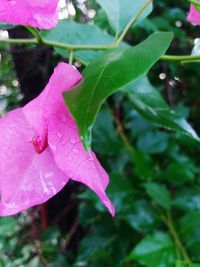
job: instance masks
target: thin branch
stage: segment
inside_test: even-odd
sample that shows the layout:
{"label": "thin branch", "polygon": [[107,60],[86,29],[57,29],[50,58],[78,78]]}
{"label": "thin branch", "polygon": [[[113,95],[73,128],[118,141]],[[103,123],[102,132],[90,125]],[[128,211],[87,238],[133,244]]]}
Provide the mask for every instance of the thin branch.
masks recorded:
{"label": "thin branch", "polygon": [[160,59],[165,61],[169,61],[178,62],[176,63],[185,62],[183,61],[187,62],[200,61],[200,55],[195,55],[197,56],[191,55],[184,55],[180,56],[170,55],[163,55],[165,56],[161,56]]}
{"label": "thin branch", "polygon": [[74,51],[72,50],[70,50],[69,53],[69,64],[73,64],[74,55]]}
{"label": "thin branch", "polygon": [[148,0],[136,14],[130,21],[125,28],[122,33],[116,41],[115,44],[118,48],[119,45],[125,37],[131,27],[137,20],[145,10],[153,1],[154,0]]}

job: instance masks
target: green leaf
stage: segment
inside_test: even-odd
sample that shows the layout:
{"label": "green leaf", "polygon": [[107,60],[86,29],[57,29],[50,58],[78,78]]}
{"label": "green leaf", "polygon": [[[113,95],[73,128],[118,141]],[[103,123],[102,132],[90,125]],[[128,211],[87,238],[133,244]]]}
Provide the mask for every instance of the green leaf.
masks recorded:
{"label": "green leaf", "polygon": [[111,112],[105,105],[98,114],[94,129],[93,139],[93,143],[94,149],[97,153],[99,153],[103,155],[114,155],[119,154],[123,146],[121,140],[117,134],[115,130],[114,122],[112,116]]}
{"label": "green leaf", "polygon": [[177,162],[173,162],[169,164],[166,169],[162,170],[161,171],[159,175],[159,179],[165,180],[169,182],[178,184],[182,184],[187,181],[192,181],[194,177],[195,173],[195,168],[192,164],[192,163],[188,161],[189,162],[181,163]]}
{"label": "green leaf", "polygon": [[147,154],[137,150],[135,150],[134,155],[134,170],[138,177],[143,180],[145,181],[150,180],[154,173],[153,162],[153,161],[151,157]]}
{"label": "green leaf", "polygon": [[200,142],[200,140],[196,133],[187,121],[180,115],[174,111],[169,108],[169,107],[163,98],[149,82],[146,76],[141,78],[129,85],[123,90],[128,93],[128,96],[135,109],[145,118],[161,127],[184,134],[188,136],[194,140]]}
{"label": "green leaf", "polygon": [[[148,1],[146,0],[135,1],[131,0],[115,0],[111,1],[105,0],[96,0],[99,4],[105,11],[107,15],[110,25],[115,32],[120,33],[125,27],[129,22],[145,4]],[[149,13],[152,11],[152,4],[150,4],[142,14],[139,19],[140,21],[150,14]]]}
{"label": "green leaf", "polygon": [[193,263],[189,264],[189,265],[181,261],[177,261],[176,266],[177,267],[200,267],[200,264],[196,263]]}
{"label": "green leaf", "polygon": [[130,205],[129,209],[125,209],[123,219],[132,227],[137,231],[141,233],[145,233],[151,230],[153,230],[156,225],[158,220],[159,220],[158,216],[156,212],[146,199],[142,199],[140,200],[135,201],[131,204],[130,202],[129,205]]}
{"label": "green leaf", "polygon": [[114,204],[116,208],[116,213],[123,212],[125,208],[123,207],[127,204],[126,203],[129,205],[130,198],[132,198],[134,194],[134,190],[132,185],[129,181],[125,176],[118,173],[111,173],[110,178],[110,183],[107,192],[110,198]]}
{"label": "green leaf", "polygon": [[173,37],[172,33],[156,32],[149,37],[145,41],[134,47],[128,48],[119,48],[109,52],[91,63],[83,72],[84,79],[83,82],[74,89],[65,93],[64,97],[70,111],[74,117],[77,123],[81,137],[86,148],[90,150],[91,140],[91,132],[98,112],[102,104],[108,96],[118,91],[131,82],[144,75],[166,51]]}
{"label": "green leaf", "polygon": [[188,249],[193,256],[196,256],[197,260],[200,261],[200,256],[199,252],[200,244],[200,210],[196,211],[193,211],[187,214],[181,219],[180,226],[180,235],[182,239],[185,243],[188,248]]}
{"label": "green leaf", "polygon": [[188,211],[199,210],[200,212],[200,186],[194,185],[190,187],[184,187],[177,191],[175,197],[173,201],[173,205],[178,208],[182,210],[188,212]]}
{"label": "green leaf", "polygon": [[151,154],[158,153],[165,151],[168,145],[168,136],[166,133],[153,131],[149,131],[149,132],[144,133],[139,137],[137,142],[137,146],[139,150],[145,153]]}
{"label": "green leaf", "polygon": [[[71,21],[64,19],[65,20],[60,20],[56,27],[49,31],[43,31],[42,36],[47,40],[51,41],[55,41],[72,45],[110,45],[114,42],[114,37],[110,35],[96,26],[95,25],[83,24]],[[85,51],[76,51],[74,54],[75,58],[86,65],[93,61],[98,56],[102,54],[102,51],[89,51],[83,50]],[[66,49],[55,48],[56,52],[66,58],[68,54],[67,53]]]}
{"label": "green leaf", "polygon": [[170,209],[171,201],[169,193],[164,185],[162,185],[155,183],[146,183],[144,186],[148,194],[155,202],[161,206],[166,209]]}
{"label": "green leaf", "polygon": [[174,245],[169,235],[161,232],[155,232],[155,233],[151,235],[147,235],[133,250],[129,255],[126,260],[135,260],[139,262],[141,264],[143,264],[148,267],[165,267],[174,266],[175,264],[176,254],[176,250]]}

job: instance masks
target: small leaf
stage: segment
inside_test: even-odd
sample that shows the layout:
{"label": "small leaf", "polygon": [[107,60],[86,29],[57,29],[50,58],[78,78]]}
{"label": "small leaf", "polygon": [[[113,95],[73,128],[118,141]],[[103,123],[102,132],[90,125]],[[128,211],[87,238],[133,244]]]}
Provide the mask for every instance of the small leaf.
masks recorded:
{"label": "small leaf", "polygon": [[164,185],[162,185],[155,183],[146,183],[144,186],[146,190],[148,195],[158,204],[164,208],[166,209],[170,209],[171,201],[169,193]]}
{"label": "small leaf", "polygon": [[151,235],[147,235],[133,250],[129,255],[126,260],[135,260],[141,264],[143,264],[148,267],[163,267],[174,266],[176,257],[176,250],[174,245],[169,235],[161,232],[156,232]]}
{"label": "small leaf", "polygon": [[93,140],[93,145],[96,152],[101,154],[104,155],[114,155],[119,154],[122,148],[122,143],[115,130],[114,122],[112,116],[111,112],[107,107],[103,107],[105,108],[102,108],[97,117],[97,118],[94,129]]}
{"label": "small leaf", "polygon": [[179,132],[188,136],[194,140],[200,143],[200,140],[196,133],[187,121],[180,115],[174,111],[170,109],[165,101],[162,97],[150,83],[146,77],[141,78],[129,85],[123,90],[128,93],[128,96],[135,109],[145,118],[161,127],[175,131]]}
{"label": "small leaf", "polygon": [[151,230],[153,230],[159,219],[157,213],[149,203],[147,200],[141,199],[142,200],[133,201],[135,202],[131,204],[129,209],[127,210],[125,210],[123,218],[127,223],[137,231],[141,233],[145,233]]}
{"label": "small leaf", "polygon": [[173,205],[178,208],[182,210],[187,212],[190,211],[199,210],[200,212],[200,186],[194,186],[194,185],[190,187],[186,187],[182,188],[176,192],[175,198],[173,201]]}
{"label": "small leaf", "polygon": [[196,210],[198,211],[193,211],[189,213],[188,213],[181,219],[180,226],[180,236],[185,243],[188,249],[193,256],[197,257],[197,260],[200,261],[200,256],[199,252],[200,244],[200,226],[199,228],[200,222],[200,210]]}
{"label": "small leaf", "polygon": [[151,154],[160,153],[166,150],[166,149],[168,145],[168,136],[166,133],[160,132],[151,131],[144,133],[138,138],[137,145],[139,150],[145,153]]}
{"label": "small leaf", "polygon": [[116,92],[131,82],[144,75],[166,51],[172,39],[173,34],[169,33],[156,32],[149,37],[145,41],[134,47],[116,49],[107,53],[90,64],[83,72],[84,81],[74,89],[65,93],[64,94],[65,100],[68,107],[75,119],[78,125],[79,131],[86,149],[90,149],[91,141],[91,131],[98,112],[102,104],[106,99],[107,97]]}
{"label": "small leaf", "polygon": [[[114,32],[120,33],[123,29],[129,22],[145,4],[148,1],[146,0],[135,1],[129,0],[115,0],[111,1],[105,0],[96,0],[105,11],[107,15],[110,26],[116,31]],[[140,21],[150,14],[152,10],[152,4],[150,4],[145,10],[139,18]]]}

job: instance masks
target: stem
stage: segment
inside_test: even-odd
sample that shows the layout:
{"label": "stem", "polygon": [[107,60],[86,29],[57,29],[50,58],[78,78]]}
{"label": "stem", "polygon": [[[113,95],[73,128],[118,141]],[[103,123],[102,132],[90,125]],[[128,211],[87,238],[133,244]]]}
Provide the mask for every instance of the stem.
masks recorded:
{"label": "stem", "polygon": [[192,56],[194,55],[185,55],[179,56],[169,55],[165,55],[163,56],[159,59],[166,61],[174,61],[178,63],[182,61],[190,62],[195,61],[200,61],[200,55]]}
{"label": "stem", "polygon": [[127,150],[134,160],[135,156],[135,151],[133,147],[129,141],[129,140],[126,135],[121,121],[117,113],[114,109],[110,107],[111,112],[116,125],[117,131],[123,142]]}
{"label": "stem", "polygon": [[179,255],[178,251],[181,254],[186,264],[192,265],[192,261],[190,259],[185,247],[180,238],[176,230],[171,213],[169,210],[165,213],[165,211],[157,205],[156,205],[154,201],[151,201],[152,206],[157,210],[160,216],[160,217],[167,227],[170,233],[174,240],[175,246],[176,244],[177,253],[177,257],[180,261],[179,256]]}
{"label": "stem", "polygon": [[69,50],[77,50],[75,51],[80,50],[106,50],[111,49],[116,47],[112,45],[79,45],[63,43],[54,41],[51,41],[43,39],[43,43],[47,45],[52,46]]}
{"label": "stem", "polygon": [[37,39],[38,43],[43,43],[43,39],[39,32],[38,33],[37,29],[34,28],[29,26],[25,26],[26,29]]}
{"label": "stem", "polygon": [[[51,41],[43,39],[42,38],[42,43],[46,45],[55,47],[62,48],[68,50],[106,50],[116,48],[115,46],[111,45],[78,45],[58,42],[56,41]],[[38,44],[38,40],[37,38],[27,39],[12,39],[0,38],[0,42],[4,43],[20,45],[23,44]]]}
{"label": "stem", "polygon": [[162,216],[163,220],[168,228],[172,236],[177,247],[181,253],[184,259],[186,264],[192,264],[192,261],[191,261],[187,252],[175,228],[173,220],[170,212],[167,212],[167,216]]}
{"label": "stem", "polygon": [[154,1],[152,0],[148,0],[143,6],[130,21],[125,28],[120,36],[115,43],[116,47],[118,47],[121,42],[124,38],[128,32],[130,28],[136,21],[138,19],[148,6],[149,5]]}
{"label": "stem", "polygon": [[38,44],[38,40],[36,38],[28,39],[12,39],[0,38],[0,43],[4,43],[18,45],[29,44],[27,45],[33,44],[37,45]]}
{"label": "stem", "polygon": [[71,64],[73,64],[74,52],[75,51],[71,50],[69,52],[69,64],[73,65]]}

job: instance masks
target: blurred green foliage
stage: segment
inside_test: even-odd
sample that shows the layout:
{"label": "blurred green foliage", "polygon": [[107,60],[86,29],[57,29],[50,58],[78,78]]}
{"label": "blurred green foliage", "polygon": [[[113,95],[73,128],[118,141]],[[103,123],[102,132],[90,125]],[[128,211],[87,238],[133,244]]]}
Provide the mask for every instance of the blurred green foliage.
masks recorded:
{"label": "blurred green foliage", "polygon": [[[78,213],[74,223],[68,232],[61,230],[58,224],[54,223],[45,230],[41,227],[40,218],[40,210],[36,208],[12,217],[0,219],[0,267],[21,267],[25,266],[38,267],[43,266],[62,267],[129,267],[200,267],[200,261],[200,159],[199,155],[200,149],[195,142],[180,134],[176,134],[158,127],[146,120],[133,108],[134,102],[129,99],[122,93],[117,93],[106,102],[100,112],[96,121],[93,134],[93,148],[103,165],[110,175],[110,182],[107,192],[116,207],[116,218],[111,218],[96,196],[89,189],[73,195],[74,200],[79,202]],[[200,107],[199,88],[199,63],[181,65],[162,61],[155,65],[147,76],[156,89],[163,95],[170,106],[190,122],[196,131],[200,133],[199,112]],[[156,30],[173,31],[175,38],[169,52],[173,54],[190,54],[194,44],[194,39],[199,37],[199,28],[191,25],[186,21],[186,15],[189,5],[186,1],[179,2],[169,1],[155,1],[154,11],[149,17],[132,28],[125,40],[131,45],[135,44]],[[8,49],[2,46],[0,50],[1,55],[0,82],[1,89],[0,102],[0,113],[13,108],[19,104],[21,97],[11,56]],[[87,35],[86,42],[90,43],[91,28],[99,27],[97,37],[91,36],[97,42],[105,30],[105,38],[109,41],[114,31],[107,21],[106,13],[95,1],[89,1],[81,6],[77,1],[72,1],[76,10],[76,15],[72,19],[76,22],[89,22],[92,26],[87,26],[89,33],[81,32],[79,39],[83,40],[83,33]],[[81,51],[77,53],[77,59],[90,61],[97,56],[94,51]],[[76,243],[75,249],[67,245],[73,239],[78,226],[82,233]],[[94,10],[98,13],[92,19],[88,17],[88,11]],[[55,50],[63,56],[66,56],[66,52]],[[73,27],[77,24],[70,22]],[[74,37],[69,35],[68,40]],[[62,36],[58,34],[57,38]]]}

